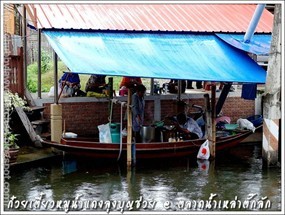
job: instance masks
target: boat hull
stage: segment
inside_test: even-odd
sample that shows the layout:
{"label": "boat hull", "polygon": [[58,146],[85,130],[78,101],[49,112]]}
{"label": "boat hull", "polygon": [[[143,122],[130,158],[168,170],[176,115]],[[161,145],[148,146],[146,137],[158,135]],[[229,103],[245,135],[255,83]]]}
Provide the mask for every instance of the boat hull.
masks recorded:
{"label": "boat hull", "polygon": [[[136,159],[153,159],[166,158],[189,157],[196,157],[199,150],[200,146],[204,143],[205,139],[200,139],[196,140],[192,140],[177,142],[164,142],[144,143],[140,143],[132,144],[135,149],[135,153]],[[101,159],[118,159],[120,152],[120,144],[112,143],[100,143],[94,139],[86,138],[62,138],[61,143],[57,143],[49,141],[43,141],[43,144],[50,146],[63,151],[84,157],[86,156]],[[219,151],[231,148],[236,146],[253,132],[250,131],[245,131],[232,136],[217,138],[216,145],[216,151]],[[120,157],[121,159],[127,156],[127,143],[123,143]]]}

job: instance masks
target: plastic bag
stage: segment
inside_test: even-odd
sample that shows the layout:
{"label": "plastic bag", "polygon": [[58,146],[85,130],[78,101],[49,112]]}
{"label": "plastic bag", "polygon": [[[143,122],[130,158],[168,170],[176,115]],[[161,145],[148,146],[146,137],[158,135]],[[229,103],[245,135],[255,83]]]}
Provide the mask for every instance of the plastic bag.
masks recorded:
{"label": "plastic bag", "polygon": [[[49,93],[48,91],[48,96],[50,97],[54,97],[55,92],[54,91],[54,87],[53,85],[50,89]],[[61,90],[59,86],[58,87],[58,95],[59,95]]]}
{"label": "plastic bag", "polygon": [[245,129],[243,128],[250,130],[254,133],[255,132],[255,128],[252,122],[248,121],[250,120],[240,118],[240,119],[237,120],[237,122],[238,126],[242,129]]}
{"label": "plastic bag", "polygon": [[[69,95],[69,91],[68,93],[67,87],[65,87],[62,92],[61,96],[64,97],[68,97]],[[55,89],[54,91],[54,87],[53,85],[50,89],[49,93],[48,91],[48,96],[50,97],[54,97],[55,91],[54,93]],[[58,97],[60,95],[61,89],[58,85]]]}
{"label": "plastic bag", "polygon": [[99,142],[102,143],[112,143],[111,133],[109,123],[105,124],[104,124],[97,126],[99,131]]}
{"label": "plastic bag", "polygon": [[198,150],[197,158],[199,159],[203,159],[208,160],[210,156],[209,142],[207,139],[200,147],[199,152]]}

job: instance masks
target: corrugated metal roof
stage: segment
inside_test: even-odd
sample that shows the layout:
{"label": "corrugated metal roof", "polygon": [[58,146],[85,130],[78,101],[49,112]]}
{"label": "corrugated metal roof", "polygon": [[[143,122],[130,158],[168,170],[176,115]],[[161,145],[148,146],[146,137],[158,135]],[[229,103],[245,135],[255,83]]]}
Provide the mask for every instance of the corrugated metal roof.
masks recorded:
{"label": "corrugated metal roof", "polygon": [[138,32],[114,33],[93,31],[57,30],[43,30],[49,42],[60,58],[73,72],[85,74],[101,74],[115,76],[133,76],[138,73],[140,77],[147,78],[156,78],[179,79],[209,81],[236,82],[259,83],[265,83],[266,71],[255,63],[245,52],[235,48],[223,41],[213,34],[185,33],[144,33]]}
{"label": "corrugated metal roof", "polygon": [[[162,31],[182,31],[205,32],[236,32],[245,33],[256,8],[255,4],[177,4],[151,4],[147,3],[143,4],[76,4],[62,4],[28,4],[27,7],[31,20],[38,20],[34,25],[38,28],[56,28],[73,29],[115,30]],[[264,33],[271,33],[273,24],[273,15],[269,11],[265,9],[261,17],[255,32]]]}

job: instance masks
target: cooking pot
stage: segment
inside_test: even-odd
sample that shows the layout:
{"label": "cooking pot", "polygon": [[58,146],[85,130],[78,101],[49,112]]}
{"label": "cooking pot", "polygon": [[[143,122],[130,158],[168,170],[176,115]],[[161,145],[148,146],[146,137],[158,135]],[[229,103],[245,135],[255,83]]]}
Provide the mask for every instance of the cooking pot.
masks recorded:
{"label": "cooking pot", "polygon": [[142,136],[142,141],[143,143],[147,143],[151,142],[155,140],[155,127],[151,126],[142,126],[141,131],[140,129],[141,138]]}

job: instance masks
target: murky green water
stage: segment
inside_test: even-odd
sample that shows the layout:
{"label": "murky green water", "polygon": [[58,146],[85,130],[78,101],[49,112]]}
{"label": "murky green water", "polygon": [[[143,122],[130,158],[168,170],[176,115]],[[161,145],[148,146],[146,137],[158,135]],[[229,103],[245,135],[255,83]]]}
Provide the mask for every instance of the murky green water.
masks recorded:
{"label": "murky green water", "polygon": [[[62,210],[104,211],[104,213],[108,211],[166,211],[170,213],[176,211],[249,211],[263,210],[261,211],[281,211],[281,168],[262,169],[261,148],[257,144],[233,150],[229,153],[218,155],[216,161],[200,163],[183,159],[179,161],[167,161],[144,164],[139,164],[131,171],[127,171],[125,166],[96,163],[92,160],[59,159],[44,165],[22,168],[12,172],[9,182],[10,188],[10,197],[15,196],[14,200],[9,202],[9,207],[15,210]],[[262,208],[260,202],[264,203]]]}

